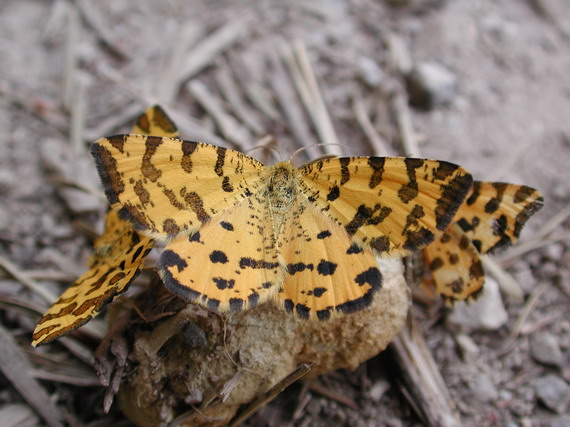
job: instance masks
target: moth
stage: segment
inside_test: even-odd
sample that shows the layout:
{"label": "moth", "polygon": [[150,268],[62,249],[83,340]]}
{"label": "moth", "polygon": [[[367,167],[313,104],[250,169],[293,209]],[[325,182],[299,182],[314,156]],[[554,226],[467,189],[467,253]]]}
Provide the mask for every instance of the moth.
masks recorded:
{"label": "moth", "polygon": [[301,318],[325,320],[333,316],[350,313],[368,306],[382,285],[382,274],[377,265],[376,256],[403,256],[430,243],[449,226],[472,185],[472,177],[462,167],[444,161],[410,158],[357,157],[320,159],[298,168],[285,161],[268,167],[244,153],[212,145],[166,137],[129,134],[102,138],[92,144],[92,152],[110,204],[141,233],[166,244],[159,261],[159,272],[167,288],[176,295],[218,311],[239,311],[270,300]]}
{"label": "moth", "polygon": [[475,181],[466,200],[459,209],[452,225],[432,243],[422,250],[436,292],[440,294],[446,302],[451,303],[456,300],[475,299],[484,284],[484,271],[479,254],[492,253],[499,248],[505,247],[517,241],[524,225],[530,217],[540,210],[543,204],[543,198],[539,191],[528,186],[497,182],[487,182]]}
{"label": "moth", "polygon": [[[136,232],[130,223],[120,218],[117,212],[111,209],[107,213],[104,232],[94,243],[95,252],[89,263],[89,270],[72,284],[47,311],[38,322],[32,337],[32,346],[47,343],[78,328],[94,317],[110,302],[125,292],[140,270],[146,256],[154,245],[154,240]],[[143,134],[160,135],[174,137],[178,136],[178,131],[172,121],[159,106],[153,106],[146,110],[137,120],[132,132]]]}

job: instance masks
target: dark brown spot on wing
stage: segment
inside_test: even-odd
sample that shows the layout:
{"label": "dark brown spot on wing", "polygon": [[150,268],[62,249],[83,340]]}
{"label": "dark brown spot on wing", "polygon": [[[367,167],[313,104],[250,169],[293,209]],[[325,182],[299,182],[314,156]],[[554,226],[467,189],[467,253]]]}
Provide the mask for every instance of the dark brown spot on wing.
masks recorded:
{"label": "dark brown spot on wing", "polygon": [[156,168],[152,165],[151,160],[159,146],[162,144],[163,140],[162,137],[148,136],[145,143],[146,147],[145,152],[143,156],[141,168],[144,176],[153,182],[156,182],[160,177],[162,172]]}
{"label": "dark brown spot on wing", "polygon": [[124,144],[126,140],[127,136],[128,135],[117,135],[109,137],[107,139],[112,146],[122,153],[124,152]]}
{"label": "dark brown spot on wing", "polygon": [[188,141],[182,141],[181,150],[182,148],[182,154],[181,165],[182,169],[188,173],[191,173],[193,168],[192,155],[196,149],[198,145],[197,143]]}
{"label": "dark brown spot on wing", "polygon": [[337,199],[340,195],[340,190],[338,186],[334,186],[330,191],[327,196],[327,200],[329,201],[333,201]]}
{"label": "dark brown spot on wing", "polygon": [[368,164],[372,170],[372,174],[369,183],[369,188],[373,189],[381,183],[383,174],[384,172],[385,158],[377,157],[370,157],[368,160]]}
{"label": "dark brown spot on wing", "polygon": [[111,204],[119,203],[118,195],[126,189],[121,175],[117,168],[117,163],[115,159],[107,149],[97,143],[93,143],[91,149],[92,155],[95,159],[97,168],[105,189],[105,192]]}
{"label": "dark brown spot on wing", "polygon": [[481,188],[482,182],[478,181],[474,181],[472,185],[471,192],[469,196],[466,201],[466,204],[470,206],[474,204],[480,196],[481,194]]}
{"label": "dark brown spot on wing", "polygon": [[217,147],[216,150],[217,154],[217,158],[214,170],[217,175],[221,177],[222,175],[223,177],[223,168],[227,149],[222,147]]}
{"label": "dark brown spot on wing", "polygon": [[184,199],[190,208],[197,216],[198,220],[203,223],[209,220],[210,216],[207,213],[204,208],[203,200],[201,198],[196,192],[190,192],[185,195]]}
{"label": "dark brown spot on wing", "polygon": [[431,262],[429,266],[430,271],[435,271],[444,266],[444,262],[443,261],[440,257],[435,257]]}
{"label": "dark brown spot on wing", "polygon": [[142,181],[138,180],[133,187],[136,194],[139,198],[142,204],[146,204],[150,202],[150,195],[146,189],[145,188]]}
{"label": "dark brown spot on wing", "polygon": [[350,172],[348,168],[348,166],[350,163],[350,158],[340,158],[339,160],[341,167],[341,179],[340,184],[341,186],[348,182],[350,179]]}
{"label": "dark brown spot on wing", "polygon": [[464,200],[465,196],[472,186],[472,177],[468,174],[459,174],[446,184],[441,184],[441,195],[437,201],[435,210],[436,218],[436,227],[442,231],[446,229]]}
{"label": "dark brown spot on wing", "polygon": [[169,236],[173,236],[179,234],[180,232],[180,228],[177,224],[174,219],[170,218],[168,218],[164,220],[163,225],[163,231],[169,235]]}
{"label": "dark brown spot on wing", "polygon": [[178,130],[176,126],[160,106],[157,105],[153,107],[153,113],[154,113],[152,118],[155,125],[167,133],[172,134],[176,133]]}

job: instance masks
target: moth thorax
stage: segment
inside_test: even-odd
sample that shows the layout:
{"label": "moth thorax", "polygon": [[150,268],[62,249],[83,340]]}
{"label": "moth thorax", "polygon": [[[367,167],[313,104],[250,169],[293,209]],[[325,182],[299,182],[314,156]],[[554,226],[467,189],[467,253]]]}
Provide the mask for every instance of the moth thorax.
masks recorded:
{"label": "moth thorax", "polygon": [[267,199],[273,211],[284,212],[289,210],[297,197],[298,185],[295,171],[291,165],[282,163],[275,165],[269,177],[267,187]]}

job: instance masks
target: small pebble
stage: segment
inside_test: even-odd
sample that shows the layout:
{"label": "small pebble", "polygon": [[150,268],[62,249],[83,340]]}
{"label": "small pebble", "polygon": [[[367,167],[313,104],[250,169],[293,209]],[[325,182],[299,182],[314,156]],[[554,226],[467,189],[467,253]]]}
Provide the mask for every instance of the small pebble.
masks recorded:
{"label": "small pebble", "polygon": [[474,379],[471,385],[471,390],[473,397],[482,402],[487,402],[494,401],[498,399],[499,395],[494,385],[487,375],[480,372]]}
{"label": "small pebble", "polygon": [[550,423],[549,427],[566,427],[570,426],[570,415],[563,415],[556,417],[551,420]]}
{"label": "small pebble", "polygon": [[476,330],[496,330],[506,323],[508,319],[508,315],[504,307],[498,284],[492,278],[487,277],[483,290],[479,298],[473,303],[458,302],[455,306],[453,311],[447,320],[450,326],[459,328],[463,331],[468,332]]}
{"label": "small pebble", "polygon": [[530,268],[526,264],[512,273],[515,280],[520,286],[525,294],[530,294],[534,289],[536,285],[536,280]]}
{"label": "small pebble", "polygon": [[533,358],[540,363],[548,365],[561,366],[563,358],[563,356],[559,346],[558,340],[554,335],[540,331],[538,331],[531,335],[530,340],[530,350]]}
{"label": "small pebble", "polygon": [[449,104],[457,94],[457,80],[454,74],[448,69],[439,63],[431,62],[423,62],[416,65],[408,76],[407,81],[407,88],[409,95],[411,105],[417,108],[425,110],[429,110],[442,105]]}
{"label": "small pebble", "polygon": [[362,57],[358,59],[357,64],[359,74],[367,85],[373,88],[378,87],[381,83],[383,79],[383,73],[379,65],[372,59],[368,57]]}
{"label": "small pebble", "polygon": [[473,360],[479,353],[479,348],[475,342],[468,335],[464,334],[459,334],[456,338],[456,342],[459,347],[463,360],[468,361]]}
{"label": "small pebble", "polygon": [[560,414],[564,413],[570,402],[570,387],[564,380],[553,374],[548,374],[548,375],[535,379],[534,384],[533,384],[539,400],[548,408]]}
{"label": "small pebble", "polygon": [[551,243],[544,248],[544,255],[549,259],[553,261],[557,261],[561,259],[564,252],[564,246],[560,243]]}
{"label": "small pebble", "polygon": [[385,380],[381,380],[372,385],[372,386],[367,393],[371,400],[376,401],[374,402],[379,402],[385,393],[390,387],[390,383]]}

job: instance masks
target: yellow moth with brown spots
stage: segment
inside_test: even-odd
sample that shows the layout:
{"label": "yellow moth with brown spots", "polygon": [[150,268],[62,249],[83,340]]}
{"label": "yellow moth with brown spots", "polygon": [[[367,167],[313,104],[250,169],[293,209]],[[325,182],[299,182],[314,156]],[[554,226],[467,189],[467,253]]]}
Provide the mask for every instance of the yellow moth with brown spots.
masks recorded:
{"label": "yellow moth with brown spots", "polygon": [[436,292],[440,294],[448,302],[476,297],[484,282],[484,273],[479,254],[491,253],[498,248],[510,245],[517,240],[526,221],[542,207],[543,199],[539,191],[527,186],[504,183],[475,181],[468,197],[457,213],[453,224],[438,238],[423,250]]}
{"label": "yellow moth with brown spots", "polygon": [[[130,223],[120,218],[115,211],[110,210],[107,215],[104,233],[95,241],[95,252],[90,261],[88,271],[71,285],[49,309],[39,321],[33,333],[33,346],[49,342],[76,329],[98,314],[104,306],[126,290],[141,268],[145,257],[155,244],[149,237],[141,235],[135,231]],[[132,130],[133,132],[175,137],[179,135],[176,128],[161,107],[155,106],[146,110],[138,119]]]}
{"label": "yellow moth with brown spots", "polygon": [[167,242],[159,261],[159,271],[167,287],[175,294],[218,311],[237,311],[270,300],[302,318],[321,319],[358,310],[370,304],[373,294],[381,288],[382,277],[374,255],[403,256],[429,243],[448,226],[471,186],[472,178],[462,167],[442,161],[407,158],[358,157],[317,160],[297,169],[289,161],[267,166],[243,153],[212,145],[170,138],[135,135],[118,135],[96,141],[91,148],[110,203],[119,208],[119,214],[133,223],[136,230],[155,239]]}

